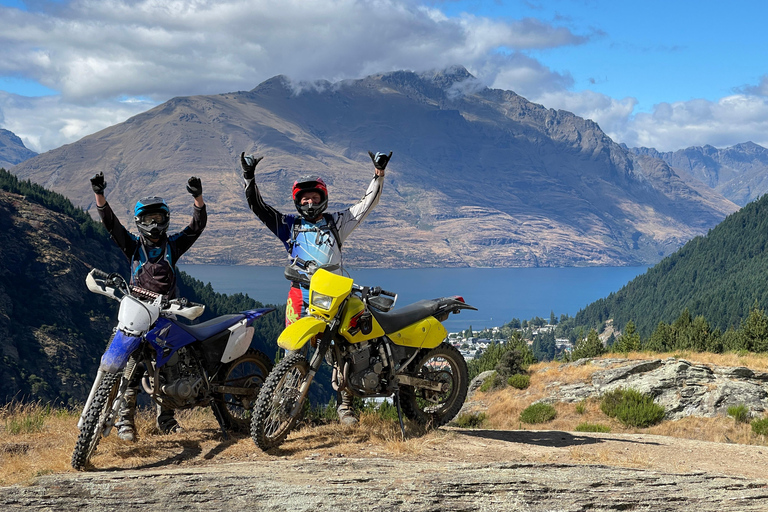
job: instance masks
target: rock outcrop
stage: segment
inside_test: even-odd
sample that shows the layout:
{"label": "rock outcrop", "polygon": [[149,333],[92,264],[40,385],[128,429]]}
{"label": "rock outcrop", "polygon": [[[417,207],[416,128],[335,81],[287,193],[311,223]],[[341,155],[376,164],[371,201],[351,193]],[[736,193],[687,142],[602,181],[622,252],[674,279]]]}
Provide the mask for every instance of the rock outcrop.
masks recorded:
{"label": "rock outcrop", "polygon": [[634,361],[618,359],[582,359],[563,366],[593,364],[610,367],[594,373],[590,382],[566,385],[555,382],[549,385],[550,396],[544,401],[578,402],[584,399],[598,397],[607,392],[620,388],[629,388],[654,396],[654,401],[665,408],[666,419],[673,420],[690,416],[713,417],[726,415],[728,407],[742,405],[748,408],[752,417],[762,417],[768,405],[768,373],[756,372],[745,367],[725,367],[713,365],[694,364],[683,359],[664,359]]}

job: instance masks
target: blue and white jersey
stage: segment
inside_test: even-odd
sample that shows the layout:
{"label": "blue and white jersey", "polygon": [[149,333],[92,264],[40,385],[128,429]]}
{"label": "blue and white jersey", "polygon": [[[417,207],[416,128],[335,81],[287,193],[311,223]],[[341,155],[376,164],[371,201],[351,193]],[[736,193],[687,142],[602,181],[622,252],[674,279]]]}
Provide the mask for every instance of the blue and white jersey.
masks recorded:
{"label": "blue and white jersey", "polygon": [[[316,222],[307,221],[297,214],[284,214],[264,202],[253,179],[245,181],[245,192],[250,208],[259,218],[283,243],[289,256],[301,258],[306,261],[315,261],[318,265],[329,264],[342,264],[341,246],[349,235],[367,216],[378,203],[382,192],[384,177],[374,176],[365,194],[358,203],[344,210],[324,215]],[[338,234],[337,241],[328,222],[333,222]]]}
{"label": "blue and white jersey", "polygon": [[335,264],[341,265],[341,249],[326,218],[322,218],[319,222],[313,223],[302,218],[294,220],[295,224],[292,230],[293,240],[290,249],[290,254],[293,258],[298,257],[305,261],[315,261],[318,265]]}

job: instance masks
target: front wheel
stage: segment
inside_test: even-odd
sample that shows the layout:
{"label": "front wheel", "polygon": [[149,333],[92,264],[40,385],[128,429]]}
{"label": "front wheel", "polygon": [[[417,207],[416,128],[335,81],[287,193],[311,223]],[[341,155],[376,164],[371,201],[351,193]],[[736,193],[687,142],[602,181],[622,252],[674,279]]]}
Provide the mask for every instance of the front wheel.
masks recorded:
{"label": "front wheel", "polygon": [[262,386],[273,367],[272,361],[263,353],[254,349],[249,349],[244,355],[225,365],[221,370],[222,380],[219,384],[229,389],[215,397],[222,405],[221,410],[228,427],[243,432],[247,432],[251,421],[253,407]]}
{"label": "front wheel", "polygon": [[118,391],[121,375],[116,373],[106,373],[86,414],[72,457],[71,466],[77,470],[85,470],[101,438]]}
{"label": "front wheel", "polygon": [[400,388],[399,395],[404,414],[409,419],[423,426],[435,428],[443,425],[450,421],[459,411],[463,405],[468,391],[468,372],[466,362],[458,350],[447,343],[443,343],[434,349],[428,351],[414,364],[412,375],[442,384],[440,391],[404,386]]}
{"label": "front wheel", "polygon": [[251,425],[251,435],[256,445],[265,451],[280,445],[285,439],[297,422],[301,414],[303,403],[306,397],[306,393],[302,394],[301,389],[309,377],[309,363],[301,353],[292,353],[286,357],[273,369],[262,387],[254,407]]}

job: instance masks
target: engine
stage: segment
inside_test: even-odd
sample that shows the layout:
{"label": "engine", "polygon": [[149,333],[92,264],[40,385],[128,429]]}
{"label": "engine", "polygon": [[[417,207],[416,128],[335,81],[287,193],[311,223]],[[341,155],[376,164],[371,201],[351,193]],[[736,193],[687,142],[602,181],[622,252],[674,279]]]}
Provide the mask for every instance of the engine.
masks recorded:
{"label": "engine", "polygon": [[385,370],[387,360],[383,344],[365,341],[349,346],[345,355],[345,374],[349,381],[349,385],[370,394],[384,392],[386,383],[382,380],[388,376]]}
{"label": "engine", "polygon": [[[169,360],[160,370],[160,383],[159,396],[164,406],[176,409],[194,405],[198,400],[203,388],[203,379],[200,375],[187,349],[182,348],[172,356]],[[152,393],[151,383],[153,375],[144,375],[143,386],[148,393]]]}

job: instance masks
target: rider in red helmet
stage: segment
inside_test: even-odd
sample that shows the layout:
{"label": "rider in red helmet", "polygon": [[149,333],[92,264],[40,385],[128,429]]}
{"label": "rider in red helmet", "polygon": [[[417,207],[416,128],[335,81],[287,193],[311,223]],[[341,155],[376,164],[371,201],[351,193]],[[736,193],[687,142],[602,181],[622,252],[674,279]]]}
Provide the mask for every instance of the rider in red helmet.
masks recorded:
{"label": "rider in red helmet", "polygon": [[[323,179],[316,176],[306,176],[296,180],[292,188],[292,198],[298,214],[283,214],[263,201],[254,179],[256,165],[263,159],[241,153],[241,163],[245,185],[245,194],[251,209],[257,216],[283,243],[290,257],[315,262],[318,266],[332,264],[339,265],[338,273],[342,272],[342,258],[341,247],[348,236],[365,218],[378,203],[381,195],[386,166],[392,154],[368,152],[373,162],[375,173],[362,199],[354,205],[344,210],[331,213],[326,212],[328,201],[328,189]],[[309,291],[306,286],[294,281],[289,292],[286,310],[286,325],[290,325],[306,313]],[[343,391],[339,399],[340,404],[337,412],[341,421],[347,425],[358,422],[352,411],[352,396]]]}

